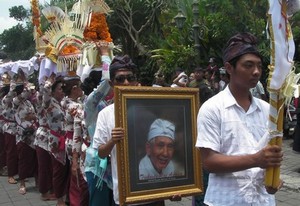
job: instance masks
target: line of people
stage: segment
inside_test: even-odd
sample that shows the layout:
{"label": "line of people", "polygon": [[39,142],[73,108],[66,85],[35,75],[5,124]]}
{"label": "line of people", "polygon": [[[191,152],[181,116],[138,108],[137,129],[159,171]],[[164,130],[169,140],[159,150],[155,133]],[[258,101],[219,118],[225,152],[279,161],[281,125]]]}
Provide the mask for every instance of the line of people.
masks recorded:
{"label": "line of people", "polygon": [[99,49],[102,56],[102,66],[101,71],[94,69],[82,84],[80,77],[74,75],[58,76],[53,73],[40,84],[38,89],[34,88],[33,84],[29,83],[25,74],[20,70],[11,81],[7,73],[2,77],[1,94],[1,170],[2,174],[7,174],[9,184],[19,184],[19,193],[25,195],[27,191],[25,182],[26,178],[35,177],[35,182],[43,200],[56,200],[58,206],[66,205],[66,201],[71,205],[104,205],[103,201],[108,205],[112,205],[112,183],[108,160],[99,158],[96,150],[91,148],[93,134],[98,111],[111,103],[111,88],[107,80],[100,77],[109,77],[109,74],[101,74],[108,71],[111,62],[108,45],[99,45]]}
{"label": "line of people", "polygon": [[[17,184],[15,177],[19,175],[19,193],[25,195],[26,191],[25,178],[34,177],[43,200],[56,200],[58,206],[65,206],[67,201],[72,206],[102,205],[106,206],[119,205],[119,197],[116,152],[115,144],[126,136],[124,128],[115,127],[113,96],[110,89],[116,86],[138,86],[136,75],[136,66],[128,56],[116,57],[111,61],[108,55],[108,47],[100,44],[99,49],[102,56],[102,71],[93,70],[83,82],[76,76],[59,77],[53,74],[39,85],[39,91],[34,90],[27,81],[24,73],[20,72],[17,79],[3,83],[1,90],[1,119],[3,126],[0,140],[5,144],[0,153],[6,155],[6,161],[1,163],[1,169],[6,163],[8,175],[8,183]],[[255,46],[256,40],[254,36],[246,32],[233,37],[228,43],[223,55],[225,68],[231,77],[227,87],[202,105],[199,111],[197,121],[197,138],[196,147],[200,148],[204,168],[210,172],[207,190],[205,196],[204,202],[198,204],[195,199],[195,205],[275,205],[275,199],[273,195],[281,186],[274,188],[264,186],[263,179],[264,168],[271,166],[279,166],[282,159],[282,152],[279,146],[265,146],[267,142],[266,135],[268,131],[267,124],[269,105],[265,102],[253,97],[249,89],[255,87],[261,75],[262,69],[261,57]],[[196,82],[191,81],[200,88],[204,80],[204,71],[201,67],[194,70]],[[140,204],[155,206],[164,205],[164,200]],[[181,200],[180,194],[169,198],[174,201]]]}

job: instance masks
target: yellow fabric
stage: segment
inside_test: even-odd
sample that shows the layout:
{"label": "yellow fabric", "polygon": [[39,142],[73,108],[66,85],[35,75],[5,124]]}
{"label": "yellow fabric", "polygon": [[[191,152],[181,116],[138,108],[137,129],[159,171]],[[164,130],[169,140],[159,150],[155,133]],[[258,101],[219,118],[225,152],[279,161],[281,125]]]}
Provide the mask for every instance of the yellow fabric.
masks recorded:
{"label": "yellow fabric", "polygon": [[55,63],[57,63],[57,52],[55,48],[56,47],[54,47],[50,44],[48,44],[45,51],[45,56],[51,60]]}

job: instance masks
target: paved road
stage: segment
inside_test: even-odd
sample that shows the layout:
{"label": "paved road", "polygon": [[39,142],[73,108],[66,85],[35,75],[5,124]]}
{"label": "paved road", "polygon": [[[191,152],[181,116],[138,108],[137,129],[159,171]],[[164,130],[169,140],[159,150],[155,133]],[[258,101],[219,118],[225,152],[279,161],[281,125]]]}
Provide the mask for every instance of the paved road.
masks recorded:
{"label": "paved road", "polygon": [[[283,164],[281,168],[281,177],[285,183],[283,187],[276,195],[277,206],[299,206],[300,204],[300,154],[297,154],[292,151],[291,146],[292,140],[284,140],[283,144],[284,152],[284,159]],[[18,185],[11,185],[7,183],[7,177],[0,177],[0,206],[55,206],[55,201],[50,201],[46,202],[40,200],[40,195],[34,186],[34,182],[32,178],[28,179],[28,182],[26,182],[27,188],[27,194],[23,195],[18,194]],[[166,201],[166,206],[191,206],[192,202],[192,197],[185,197],[182,201],[178,202],[174,202]]]}

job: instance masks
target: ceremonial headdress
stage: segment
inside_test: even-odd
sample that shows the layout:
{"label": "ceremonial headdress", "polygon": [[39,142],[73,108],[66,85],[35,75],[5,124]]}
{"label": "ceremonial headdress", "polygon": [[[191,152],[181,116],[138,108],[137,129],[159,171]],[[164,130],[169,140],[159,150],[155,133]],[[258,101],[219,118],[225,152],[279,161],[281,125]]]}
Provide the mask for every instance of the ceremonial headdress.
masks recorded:
{"label": "ceremonial headdress", "polygon": [[225,49],[223,51],[223,61],[224,63],[229,62],[237,57],[241,56],[245,54],[251,53],[256,55],[262,58],[256,46],[257,44],[257,38],[253,35],[249,33],[239,33],[234,36],[230,38],[226,45]]}
{"label": "ceremonial headdress", "polygon": [[132,61],[130,57],[127,55],[123,55],[125,56],[118,56],[114,57],[114,58],[110,66],[110,77],[114,77],[115,72],[120,69],[127,69],[135,71],[135,70],[137,67]]}
{"label": "ceremonial headdress", "polygon": [[65,14],[62,9],[56,6],[48,6],[50,7],[45,7],[42,11],[43,14],[47,20],[51,23],[55,22],[59,22],[63,21],[63,20],[65,16]]}

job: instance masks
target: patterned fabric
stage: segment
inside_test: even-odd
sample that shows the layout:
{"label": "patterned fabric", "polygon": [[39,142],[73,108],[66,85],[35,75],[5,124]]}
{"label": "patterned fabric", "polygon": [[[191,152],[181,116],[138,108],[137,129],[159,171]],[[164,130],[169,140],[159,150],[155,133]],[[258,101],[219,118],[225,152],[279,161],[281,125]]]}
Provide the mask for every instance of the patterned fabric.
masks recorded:
{"label": "patterned fabric", "polygon": [[257,38],[251,34],[249,33],[239,33],[229,39],[223,52],[223,61],[224,63],[229,62],[235,58],[245,54],[250,54],[248,53],[254,54],[259,57],[261,57],[261,56],[256,46],[257,46]]}
{"label": "patterned fabric", "polygon": [[37,129],[35,138],[34,145],[35,145],[47,151],[48,151],[48,138],[50,134],[49,132],[50,132],[48,128],[47,130],[48,125],[47,124],[47,117],[45,108],[43,106],[44,104],[43,99],[44,93],[46,93],[45,85],[41,84],[40,83],[39,89],[40,89],[37,96],[37,103],[35,109],[36,107],[37,117],[38,115],[39,128]]}
{"label": "patterned fabric", "polygon": [[[98,112],[102,110],[109,102],[105,100],[106,96],[110,90],[110,88],[109,81],[105,80],[100,83],[100,84],[87,98],[84,105],[85,119],[85,123],[87,127],[87,128],[94,127],[95,129],[97,117],[98,116]],[[94,134],[90,134],[91,138],[93,135]],[[102,103],[100,102],[104,100],[104,102]]]}
{"label": "patterned fabric", "polygon": [[[85,123],[88,130],[88,133],[91,138],[93,138],[96,125],[97,118],[98,112],[94,112],[96,111],[100,111],[110,103],[110,99],[106,100],[105,99],[106,96],[110,90],[110,88],[109,81],[105,80],[100,83],[100,84],[88,97],[84,105],[85,119]],[[86,153],[85,164],[84,162],[85,168],[85,172],[91,172],[98,177],[101,177],[103,171],[101,170],[104,168],[100,168],[100,164],[105,160],[99,158],[97,150],[93,148],[93,142],[91,139],[91,145],[87,148]],[[103,179],[108,185],[108,187],[112,189],[112,183],[111,179],[108,179],[109,175],[104,175]],[[104,172],[110,171],[110,167],[109,169]]]}
{"label": "patterned fabric", "polygon": [[82,122],[84,114],[82,104],[71,99],[67,97],[62,101],[62,107],[65,112],[65,129],[67,133],[72,134],[72,136],[68,136],[65,141],[66,151],[69,160],[72,161],[72,157],[73,151],[79,153],[81,152],[81,148],[83,141],[83,133],[81,120]]}
{"label": "patterned fabric", "polygon": [[133,63],[131,59],[128,55],[123,55],[125,56],[115,56],[112,62],[111,63],[109,70],[110,70],[110,74],[116,73],[115,72],[115,71],[121,68],[125,68],[134,70],[135,69],[138,67]]}
{"label": "patterned fabric", "polygon": [[[86,149],[85,154],[84,167],[84,171],[87,177],[87,180],[89,187],[90,194],[94,194],[90,196],[90,203],[97,205],[103,204],[103,200],[107,199],[106,191],[110,191],[108,188],[112,189],[111,167],[108,163],[107,158],[103,159],[99,158],[97,149],[94,149],[92,145],[93,143],[92,139],[93,139],[97,118],[98,112],[111,103],[113,97],[107,96],[111,88],[107,79],[109,79],[109,68],[111,61],[110,56],[103,55],[101,59],[102,59],[102,80],[98,86],[93,92],[88,95],[84,104],[84,119],[86,131],[88,132],[87,136],[91,142],[90,146]],[[107,205],[110,205],[110,201],[106,201]],[[102,184],[104,180],[106,184]]]}
{"label": "patterned fabric", "polygon": [[[46,128],[49,135],[48,138],[48,149],[51,153],[57,160],[63,164],[67,163],[66,162],[65,155],[65,151],[63,151],[59,149],[59,142],[61,138],[59,137],[64,135],[64,115],[65,115],[64,111],[61,106],[60,102],[58,102],[55,98],[51,97],[51,82],[46,81],[45,86],[45,90],[43,94],[43,108],[44,106],[47,122],[47,128]],[[50,132],[53,131],[60,135],[54,135]]]}
{"label": "patterned fabric", "polygon": [[3,108],[2,115],[5,120],[3,121],[5,122],[3,126],[3,132],[5,132],[14,136],[16,135],[16,125],[17,127],[15,120],[15,109],[13,103],[13,98],[17,96],[17,93],[15,92],[13,87],[11,85],[9,93],[3,98],[2,102]]}
{"label": "patterned fabric", "polygon": [[2,115],[4,109],[2,108],[4,108],[2,103],[1,102],[0,109],[0,133],[3,133],[3,126],[5,122]]}
{"label": "patterned fabric", "polygon": [[24,133],[26,129],[31,128],[36,132],[37,126],[36,124],[37,122],[35,109],[31,103],[28,99],[30,95],[30,92],[26,86],[25,86],[23,92],[12,100],[16,108],[15,118],[17,123],[16,143],[23,142],[30,146],[30,147],[34,148],[33,144],[35,136],[35,132],[28,134],[25,135]]}

